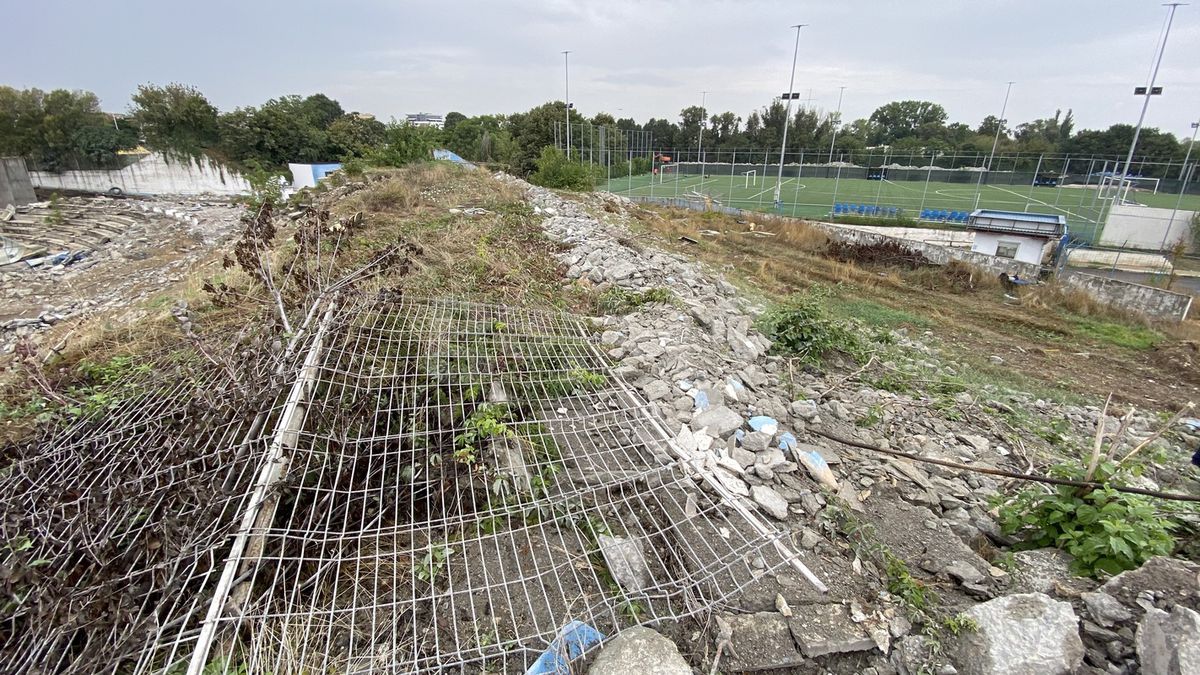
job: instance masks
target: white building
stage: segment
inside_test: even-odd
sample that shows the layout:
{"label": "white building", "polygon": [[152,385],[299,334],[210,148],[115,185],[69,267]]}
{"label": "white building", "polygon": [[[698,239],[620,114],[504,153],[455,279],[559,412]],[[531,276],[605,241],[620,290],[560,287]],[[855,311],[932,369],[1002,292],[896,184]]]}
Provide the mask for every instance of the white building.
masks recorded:
{"label": "white building", "polygon": [[425,126],[441,128],[444,126],[444,117],[440,115],[425,113],[406,114],[406,124],[413,126]]}
{"label": "white building", "polygon": [[1041,264],[1055,249],[1066,230],[1065,216],[1059,215],[980,209],[971,213],[966,228],[976,233],[971,250],[975,252],[1032,264]]}

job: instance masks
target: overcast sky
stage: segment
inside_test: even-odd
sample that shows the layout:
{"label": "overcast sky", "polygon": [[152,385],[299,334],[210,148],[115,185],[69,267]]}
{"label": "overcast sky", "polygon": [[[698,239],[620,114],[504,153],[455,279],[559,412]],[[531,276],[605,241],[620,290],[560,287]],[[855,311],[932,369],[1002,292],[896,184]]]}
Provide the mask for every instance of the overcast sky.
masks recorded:
{"label": "overcast sky", "polygon": [[[325,92],[348,109],[372,112],[382,119],[414,112],[514,113],[563,96],[563,49],[570,49],[571,99],[585,116],[604,110],[617,116],[677,118],[680,108],[697,103],[706,88],[709,113],[731,110],[743,117],[786,89],[796,23],[810,23],[801,36],[795,90],[822,110],[835,109],[839,86],[846,86],[842,118],[850,121],[893,99],[927,99],[945,105],[951,120],[977,125],[986,114],[999,114],[1006,81],[1015,80],[1007,118],[1014,124],[1073,107],[1078,129],[1136,122],[1141,103],[1131,89],[1146,82],[1167,10],[1154,0],[841,0],[809,1],[499,0],[336,0],[277,2],[261,0],[117,0],[13,0],[5,7],[5,57],[0,60],[0,83],[20,87],[88,89],[100,95],[105,110],[123,111],[138,83],[176,81],[197,86],[222,110],[257,104],[280,94]],[[1184,137],[1200,114],[1200,3],[1178,9],[1158,79],[1166,92],[1152,101],[1146,123]]]}

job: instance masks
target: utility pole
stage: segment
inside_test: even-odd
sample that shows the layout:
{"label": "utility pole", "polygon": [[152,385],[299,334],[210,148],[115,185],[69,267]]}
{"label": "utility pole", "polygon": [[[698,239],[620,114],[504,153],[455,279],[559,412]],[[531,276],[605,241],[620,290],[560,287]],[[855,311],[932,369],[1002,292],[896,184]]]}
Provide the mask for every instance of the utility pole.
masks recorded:
{"label": "utility pole", "polygon": [[1165,50],[1174,15],[1177,7],[1188,3],[1173,2],[1162,5],[1170,8],[1161,44],[1157,46],[1157,55],[1152,69],[1149,83],[1146,89],[1143,104],[1126,160],[1121,175],[1122,184],[1128,192],[1128,180],[1130,168],[1151,97],[1154,93],[1154,87],[1158,72]]}
{"label": "utility pole", "polygon": [[787,102],[785,110],[784,126],[777,180],[774,192],[774,205],[777,210],[781,208],[781,185],[786,146],[788,127],[790,119],[791,101],[795,95],[793,91],[795,70],[798,53],[798,46],[801,29],[809,24],[798,24],[791,27],[796,29],[796,34],[793,59],[788,89],[786,93]]}
{"label": "utility pole", "polygon": [[571,106],[569,98],[569,49],[562,52],[564,56],[565,92],[566,124],[567,124],[566,133],[566,156],[569,161],[571,146],[570,113]]}
{"label": "utility pole", "polygon": [[703,151],[703,133],[707,116],[705,104],[707,91],[702,91],[702,100],[700,126],[698,148],[698,153],[702,168],[700,186],[703,186],[705,171],[705,165]]}
{"label": "utility pole", "polygon": [[998,120],[992,148],[987,161],[985,171],[980,173],[979,181],[977,183],[977,193],[974,208],[978,210],[981,197],[981,192],[982,182],[985,174],[990,172],[994,155],[998,146],[998,138],[1006,122],[1005,117],[1007,104],[1014,81],[1008,81],[1005,95],[999,120]]}
{"label": "utility pole", "polygon": [[1184,174],[1182,179],[1178,196],[1170,217],[1162,243],[1160,245],[1160,252],[1165,251],[1174,220],[1177,214],[1191,174],[1188,170],[1188,163],[1197,138],[1197,132],[1200,131],[1200,121],[1191,123],[1193,134],[1183,161]]}
{"label": "utility pole", "polygon": [[831,145],[830,144],[829,162],[832,163],[837,134],[840,126],[840,110],[842,103],[845,86],[841,86],[839,89],[839,95],[837,109],[834,118]]}

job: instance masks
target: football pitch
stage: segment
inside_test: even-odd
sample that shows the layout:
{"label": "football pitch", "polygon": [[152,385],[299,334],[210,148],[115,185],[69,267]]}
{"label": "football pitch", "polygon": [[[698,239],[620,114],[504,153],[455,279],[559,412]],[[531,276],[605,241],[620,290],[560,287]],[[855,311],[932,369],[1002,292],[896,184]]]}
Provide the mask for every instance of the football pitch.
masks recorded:
{"label": "football pitch", "polygon": [[[810,218],[829,218],[835,203],[898,208],[906,218],[919,218],[924,210],[969,212],[978,207],[1014,211],[1066,215],[1069,231],[1078,238],[1093,242],[1099,224],[1111,203],[1111,198],[1106,201],[1096,186],[1035,187],[1031,186],[911,181],[870,180],[859,178],[784,177],[781,186],[781,209],[773,206],[776,176],[713,175],[677,174],[658,176],[645,174],[611,179],[605,186],[606,191],[628,196],[703,199],[707,197],[724,206]],[[1175,207],[1176,194],[1157,194],[1144,190],[1130,190],[1128,198],[1144,205],[1165,208]],[[1185,210],[1200,210],[1200,196],[1185,195],[1179,207]]]}

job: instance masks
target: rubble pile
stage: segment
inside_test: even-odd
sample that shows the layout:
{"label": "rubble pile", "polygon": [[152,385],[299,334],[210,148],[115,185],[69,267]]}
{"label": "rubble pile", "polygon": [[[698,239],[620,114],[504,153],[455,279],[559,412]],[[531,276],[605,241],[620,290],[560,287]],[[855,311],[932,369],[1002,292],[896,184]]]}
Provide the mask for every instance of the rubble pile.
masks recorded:
{"label": "rubble pile", "polygon": [[[1058,551],[1020,553],[1005,569],[997,565],[996,548],[1011,544],[988,511],[1003,486],[991,476],[894,458],[831,442],[809,431],[816,428],[877,446],[972,465],[1023,471],[1031,469],[1030,449],[1010,441],[1016,414],[1086,440],[1100,424],[1119,424],[1096,407],[1067,405],[985,385],[981,393],[959,392],[944,415],[918,394],[899,393],[856,384],[770,354],[771,342],[754,328],[762,307],[740,300],[734,287],[693,260],[636,243],[624,224],[635,206],[617,195],[592,195],[597,204],[573,201],[507,176],[496,177],[524,188],[548,235],[571,246],[559,256],[573,282],[595,285],[600,291],[640,294],[667,288],[672,300],[641,305],[628,315],[604,317],[601,341],[620,365],[616,372],[678,426],[676,441],[694,468],[713,473],[727,491],[788,532],[808,567],[826,574],[831,593],[814,595],[801,578],[775,578],[779,594],[747,592],[736,605],[742,611],[721,616],[710,638],[733,672],[802,667],[818,672],[1133,673],[1143,664],[1164,663],[1159,672],[1188,672],[1192,649],[1186,645],[1200,601],[1200,582],[1193,571],[1142,594],[1111,595],[1049,559],[1065,555]],[[911,563],[950,611],[963,613],[975,627],[936,644],[905,621],[900,600],[889,591],[884,574],[822,524],[830,518],[829,494],[837,494],[875,528],[884,544]],[[903,331],[894,333],[887,367],[935,376],[954,375],[964,367]],[[1130,416],[1133,441],[1149,440],[1158,421],[1148,412]],[[1185,456],[1192,452],[1162,438],[1152,442],[1157,451]],[[684,652],[713,654],[697,644],[680,644]],[[1155,565],[1186,565],[1171,558]]]}
{"label": "rubble pile", "polygon": [[0,212],[0,241],[3,245],[0,269],[0,354],[12,354],[16,343],[67,319],[104,311],[126,308],[183,279],[190,266],[228,240],[237,230],[242,207],[222,202],[118,199],[98,197],[65,199],[31,204]]}

